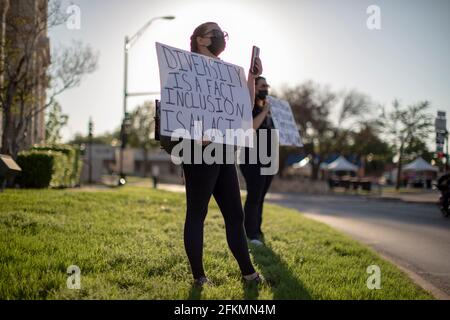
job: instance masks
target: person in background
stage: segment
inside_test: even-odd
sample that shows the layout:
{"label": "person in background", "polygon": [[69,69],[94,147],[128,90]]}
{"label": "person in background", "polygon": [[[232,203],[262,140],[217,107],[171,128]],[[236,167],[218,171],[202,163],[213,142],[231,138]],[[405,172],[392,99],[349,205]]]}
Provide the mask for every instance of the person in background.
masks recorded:
{"label": "person in background", "polygon": [[438,189],[441,191],[442,197],[442,209],[446,212],[442,212],[446,214],[449,207],[450,189],[450,173],[446,173],[439,178],[437,182]]}
{"label": "person in background", "polygon": [[158,165],[153,165],[152,168],[152,173],[153,185],[154,189],[157,189],[158,180],[160,173],[160,169]]}
{"label": "person in background", "polygon": [[271,130],[275,128],[270,111],[270,106],[267,102],[268,91],[270,87],[265,78],[260,76],[255,79],[255,105],[253,111],[253,127],[256,131],[256,139],[254,142],[254,148],[258,155],[256,164],[252,164],[248,162],[249,157],[247,152],[246,157],[246,162],[240,165],[240,169],[246,182],[247,190],[247,195],[244,208],[245,214],[245,228],[247,236],[252,244],[259,246],[263,244],[264,239],[264,235],[262,231],[262,222],[263,206],[265,197],[273,179],[273,175],[263,175],[260,170],[265,166],[269,166],[269,164],[265,165],[261,163],[258,151],[260,138],[263,129],[267,132],[267,145],[268,155],[271,155]]}

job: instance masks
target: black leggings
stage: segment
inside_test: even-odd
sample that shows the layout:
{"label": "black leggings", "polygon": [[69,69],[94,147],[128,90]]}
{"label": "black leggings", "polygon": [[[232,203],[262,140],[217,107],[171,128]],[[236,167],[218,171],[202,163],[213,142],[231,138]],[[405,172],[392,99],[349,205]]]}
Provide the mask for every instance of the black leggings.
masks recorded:
{"label": "black leggings", "polygon": [[213,195],[223,215],[225,222],[227,241],[230,248],[239,265],[242,275],[252,275],[255,271],[250,259],[243,223],[244,215],[241,202],[239,184],[237,176],[236,167],[234,164],[183,164],[186,186],[187,211],[184,232],[184,240],[186,252],[190,263],[194,279],[197,279],[205,275],[203,267],[203,237],[204,221],[206,217],[211,196]]}
{"label": "black leggings", "polygon": [[245,179],[247,188],[247,195],[244,208],[245,212],[245,228],[247,236],[251,239],[257,239],[262,236],[262,232],[261,228],[262,224],[262,216],[264,200],[266,194],[271,184],[273,177],[272,175],[261,175],[261,166],[257,164],[241,164],[240,167],[242,173]]}

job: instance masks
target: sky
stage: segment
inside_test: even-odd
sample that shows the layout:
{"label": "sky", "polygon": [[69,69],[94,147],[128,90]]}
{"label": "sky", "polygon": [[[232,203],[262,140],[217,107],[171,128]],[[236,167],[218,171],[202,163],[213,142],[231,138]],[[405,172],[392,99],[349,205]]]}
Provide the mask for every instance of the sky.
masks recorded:
{"label": "sky", "polygon": [[[89,117],[93,118],[96,134],[114,130],[120,125],[123,115],[124,57],[124,37],[133,35],[151,18],[174,14],[176,20],[155,20],[146,32],[129,51],[128,92],[159,92],[160,87],[155,41],[189,51],[189,39],[194,29],[203,22],[215,21],[230,35],[226,51],[220,56],[223,60],[249,69],[252,45],[260,46],[265,76],[273,88],[292,87],[311,80],[339,92],[355,89],[370,96],[373,100],[389,108],[394,98],[406,105],[426,100],[432,103],[430,111],[434,114],[439,110],[450,112],[450,1],[446,0],[277,0],[110,0],[62,0],[62,9],[77,4],[81,13],[80,28],[75,30],[63,25],[48,31],[52,49],[80,40],[99,52],[99,67],[96,72],[85,77],[81,85],[65,92],[58,99],[69,118],[68,126],[63,130],[64,141],[72,138],[75,133],[87,134]],[[380,7],[381,29],[372,31],[366,26],[369,15],[366,10],[371,4]],[[130,111],[145,100],[158,98],[156,96],[129,98],[128,105]]]}

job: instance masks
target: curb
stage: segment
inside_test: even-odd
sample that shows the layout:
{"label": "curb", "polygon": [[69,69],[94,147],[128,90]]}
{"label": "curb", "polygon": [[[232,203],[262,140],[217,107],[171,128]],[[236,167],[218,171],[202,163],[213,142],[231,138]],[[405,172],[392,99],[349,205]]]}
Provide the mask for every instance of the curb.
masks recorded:
{"label": "curb", "polygon": [[389,197],[365,196],[366,199],[379,201],[383,201],[390,202],[388,201],[395,202],[400,202],[416,204],[422,204],[433,205],[437,205],[437,201],[436,203],[432,201],[419,201],[407,200],[400,198]]}
{"label": "curb", "polygon": [[385,254],[384,252],[378,251],[371,247],[378,255],[387,261],[394,265],[402,271],[415,283],[423,289],[433,295],[433,297],[439,300],[450,300],[450,295],[435,286],[430,282],[422,277],[416,272],[404,266],[400,263],[394,258],[390,256]]}

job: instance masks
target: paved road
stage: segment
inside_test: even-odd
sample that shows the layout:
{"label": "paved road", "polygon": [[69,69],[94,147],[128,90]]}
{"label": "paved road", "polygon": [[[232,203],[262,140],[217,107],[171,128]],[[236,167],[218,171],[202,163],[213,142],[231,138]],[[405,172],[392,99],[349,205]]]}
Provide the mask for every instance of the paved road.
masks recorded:
{"label": "paved road", "polygon": [[448,299],[450,295],[450,219],[443,218],[435,205],[407,203],[401,201],[368,199],[356,196],[350,196],[282,194],[270,194],[267,199],[269,202],[297,209],[309,217],[327,224],[370,246],[384,256],[408,271],[410,275],[424,287],[430,290],[438,297]]}

